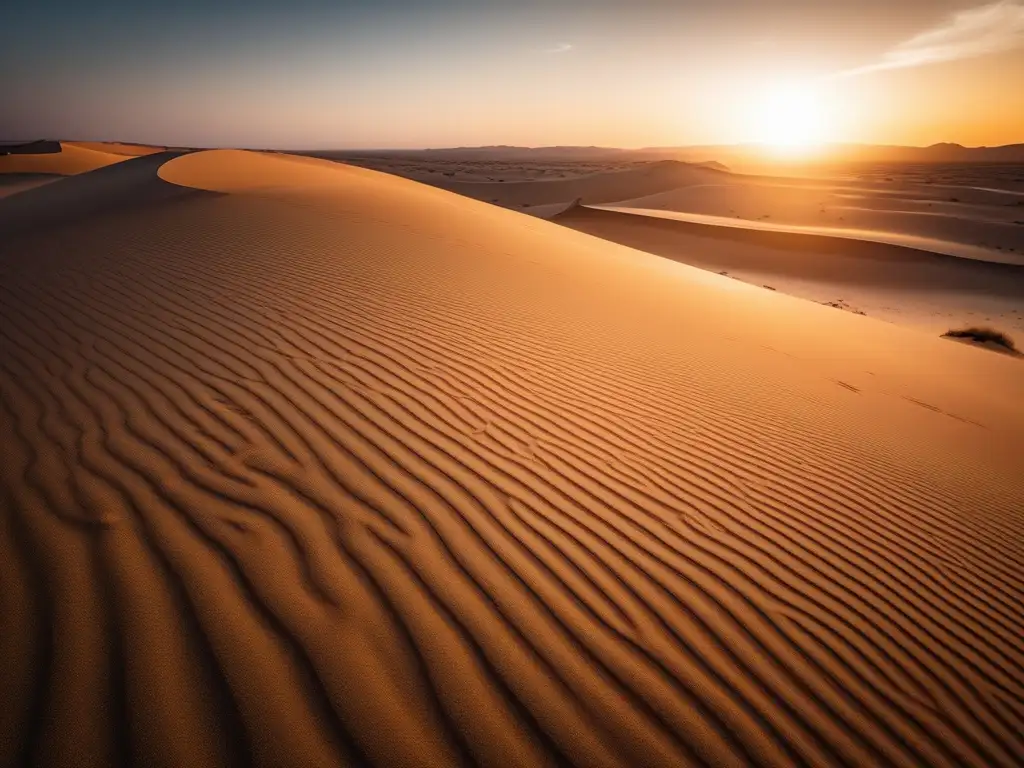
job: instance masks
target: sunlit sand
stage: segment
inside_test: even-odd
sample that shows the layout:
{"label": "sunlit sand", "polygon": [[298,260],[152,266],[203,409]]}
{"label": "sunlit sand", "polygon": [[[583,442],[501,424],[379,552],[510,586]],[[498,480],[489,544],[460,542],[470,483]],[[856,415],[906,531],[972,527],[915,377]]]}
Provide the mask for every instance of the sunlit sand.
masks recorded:
{"label": "sunlit sand", "polygon": [[[0,199],[0,408],[0,597],[0,765],[339,766],[1019,765],[1023,755],[1024,633],[1021,537],[1024,533],[1024,362],[913,326],[861,316],[717,273],[717,264],[793,280],[869,285],[875,268],[895,304],[971,292],[997,304],[1022,267],[920,250],[941,231],[892,215],[881,192],[829,189],[703,198],[696,192],[730,175],[676,162],[564,180],[489,183],[486,201],[385,173],[313,158],[229,150],[110,153],[66,145],[67,157],[0,157],[7,170],[74,175]],[[979,193],[939,209],[964,229],[940,232],[960,249],[1004,231]],[[811,233],[796,211],[807,197],[864,195],[877,209],[841,226],[835,208]],[[839,234],[870,223],[921,241],[914,249]],[[730,220],[727,207],[778,204],[778,226]],[[508,208],[552,207],[553,222]]]}

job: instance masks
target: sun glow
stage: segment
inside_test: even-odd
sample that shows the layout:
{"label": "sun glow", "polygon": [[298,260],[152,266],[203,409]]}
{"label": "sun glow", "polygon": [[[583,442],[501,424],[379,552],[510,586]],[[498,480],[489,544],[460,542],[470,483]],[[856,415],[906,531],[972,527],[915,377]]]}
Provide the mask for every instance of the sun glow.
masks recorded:
{"label": "sun glow", "polygon": [[801,83],[783,83],[765,88],[755,100],[750,127],[753,140],[774,149],[788,153],[808,151],[825,141],[826,126],[820,96],[812,85]]}

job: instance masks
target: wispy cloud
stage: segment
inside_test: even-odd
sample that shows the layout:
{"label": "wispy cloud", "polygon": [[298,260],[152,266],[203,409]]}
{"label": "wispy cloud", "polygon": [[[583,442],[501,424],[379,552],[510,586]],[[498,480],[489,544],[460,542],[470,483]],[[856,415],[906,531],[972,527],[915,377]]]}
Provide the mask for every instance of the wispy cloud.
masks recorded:
{"label": "wispy cloud", "polygon": [[877,62],[838,73],[837,77],[850,77],[878,71],[917,67],[935,63],[975,57],[1024,47],[1024,0],[1002,0],[954,14],[937,26],[926,30],[902,42],[891,49]]}
{"label": "wispy cloud", "polygon": [[570,43],[561,43],[553,47],[547,49],[543,52],[550,54],[561,54],[566,53],[573,50],[574,46]]}

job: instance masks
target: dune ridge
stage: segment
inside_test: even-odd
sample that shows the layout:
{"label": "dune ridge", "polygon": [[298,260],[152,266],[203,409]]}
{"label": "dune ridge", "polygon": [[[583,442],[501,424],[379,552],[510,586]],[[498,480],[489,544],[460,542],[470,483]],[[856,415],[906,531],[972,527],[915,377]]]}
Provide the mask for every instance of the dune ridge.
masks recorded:
{"label": "dune ridge", "polygon": [[1009,252],[1004,254],[985,247],[980,247],[954,241],[942,240],[905,232],[802,225],[752,220],[732,219],[728,217],[675,211],[657,210],[631,206],[605,205],[601,209],[627,214],[699,224],[706,226],[808,236],[820,242],[821,238],[847,240],[894,246],[943,256],[1024,266],[1024,253]]}
{"label": "dune ridge", "polygon": [[127,213],[143,207],[201,193],[197,190],[163,182],[155,173],[166,161],[184,154],[178,150],[133,157],[80,175],[61,179],[56,183],[44,187],[28,189],[8,199],[0,209],[0,235],[10,237],[20,232],[63,226],[111,212]]}
{"label": "dune ridge", "polygon": [[[824,232],[833,236],[925,248],[934,252],[1011,263],[1024,261],[1024,232],[1020,222],[1024,191],[917,179],[911,173],[871,179],[776,177],[734,173],[721,169],[673,161],[654,162],[622,169],[552,178],[533,166],[533,179],[480,180],[481,169],[470,166],[477,178],[454,178],[463,168],[439,158],[432,163],[426,155],[420,162],[376,160],[379,169],[543,218],[550,218],[574,202],[648,211],[646,215],[685,218],[709,224],[799,232]],[[356,158],[352,161],[373,165],[373,158]],[[559,166],[560,176],[571,167]]]}
{"label": "dune ridge", "polygon": [[63,146],[73,146],[112,154],[132,157],[149,155],[165,151],[170,148],[119,142],[97,142],[77,141],[75,142],[64,142]]}
{"label": "dune ridge", "polygon": [[847,306],[875,317],[940,333],[978,317],[1016,333],[1024,331],[1024,257],[926,241],[910,235],[897,238],[881,234],[873,241],[860,232],[839,233],[829,228],[803,228],[758,222],[736,222],[718,217],[612,206],[574,206],[555,215],[551,220],[581,232],[760,285],[769,285],[790,294],[835,306]]}
{"label": "dune ridge", "polygon": [[412,182],[324,162],[226,150],[135,162],[114,197],[175,185],[191,193],[0,240],[2,440],[0,471],[0,645],[10,683],[0,695],[0,764],[153,765],[1019,765],[1024,757],[1024,569],[1022,367],[1019,362],[779,295]]}
{"label": "dune ridge", "polygon": [[35,154],[20,154],[0,155],[0,174],[16,173],[49,174],[64,176],[74,175],[91,171],[123,161],[126,156],[94,148],[61,142],[61,151]]}
{"label": "dune ridge", "polygon": [[1024,263],[1024,230],[1017,222],[1020,218],[1018,201],[1024,204],[1024,193],[965,187],[935,189],[936,185],[903,185],[868,183],[826,183],[795,179],[766,179],[735,177],[731,183],[682,188],[641,198],[616,202],[616,208],[642,210],[653,216],[678,217],[729,226],[800,232],[819,232],[835,236],[922,248],[943,254],[1010,263]]}

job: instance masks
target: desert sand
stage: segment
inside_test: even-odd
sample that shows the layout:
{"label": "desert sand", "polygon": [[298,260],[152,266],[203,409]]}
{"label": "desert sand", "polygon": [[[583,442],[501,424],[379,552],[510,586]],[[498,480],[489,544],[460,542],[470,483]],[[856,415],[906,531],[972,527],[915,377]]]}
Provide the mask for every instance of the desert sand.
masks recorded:
{"label": "desert sand", "polygon": [[[728,220],[724,218],[612,206],[576,207],[557,213],[554,220],[571,228],[802,298],[939,334],[949,329],[974,324],[996,327],[1019,337],[1024,335],[1024,257],[996,254],[974,247],[894,232],[864,233],[857,231]],[[1022,261],[1007,263],[1011,257]]]}
{"label": "desert sand", "polygon": [[0,175],[0,199],[55,181],[62,177],[50,174],[9,173]]}
{"label": "desert sand", "polygon": [[74,175],[110,165],[125,160],[127,155],[99,148],[104,145],[82,145],[66,142],[60,142],[60,151],[37,154],[22,154],[0,155],[0,174],[48,174],[62,176]]}
{"label": "desert sand", "polygon": [[[225,150],[145,155],[0,200],[0,409],[4,459],[0,464],[0,764],[511,766],[855,765],[1018,766],[1024,762],[1024,414],[1022,361],[785,295],[413,181],[323,160]],[[4,208],[15,205],[45,224],[29,227]],[[631,215],[584,208],[604,222]]]}
{"label": "desert sand", "polygon": [[62,146],[69,146],[97,151],[109,154],[131,157],[143,156],[165,151],[167,147],[162,147],[114,142],[62,142]]}
{"label": "desert sand", "polygon": [[[67,176],[76,175],[108,166],[126,159],[127,155],[112,150],[122,145],[84,144],[61,142],[56,144],[60,151],[31,154],[0,154],[0,199],[53,182]],[[159,151],[151,147],[153,152]]]}
{"label": "desert sand", "polygon": [[537,162],[519,179],[503,169],[504,181],[487,180],[484,170],[509,163],[457,162],[424,156],[418,159],[358,159],[360,163],[568,226],[600,237],[809,300],[939,334],[951,328],[982,324],[1024,337],[1024,189],[1017,181],[1015,166],[887,166],[861,174],[870,178],[788,178],[732,173],[725,169],[668,160],[623,166],[588,163],[553,165],[546,174]]}

